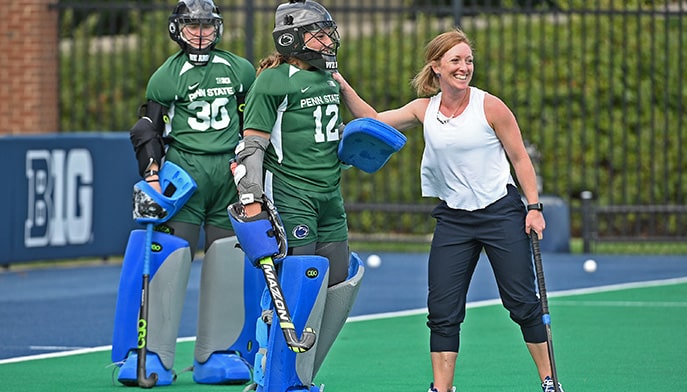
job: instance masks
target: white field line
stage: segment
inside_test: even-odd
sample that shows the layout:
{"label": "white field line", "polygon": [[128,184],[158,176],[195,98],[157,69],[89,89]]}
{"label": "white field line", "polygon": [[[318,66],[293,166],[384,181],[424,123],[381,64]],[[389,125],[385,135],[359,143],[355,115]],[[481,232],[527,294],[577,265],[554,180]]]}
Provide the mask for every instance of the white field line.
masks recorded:
{"label": "white field line", "polygon": [[639,301],[601,301],[597,302],[593,301],[556,301],[552,304],[556,306],[577,306],[600,307],[645,307],[658,308],[687,307],[687,302],[661,302]]}
{"label": "white field line", "polygon": [[[617,291],[626,289],[650,287],[672,285],[676,284],[687,283],[687,276],[680,278],[674,278],[662,280],[647,281],[601,286],[591,288],[575,289],[552,292],[547,292],[547,297],[558,297],[602,292]],[[427,313],[427,308],[418,309],[361,316],[350,317],[346,322],[352,322],[379,319],[408,316]],[[475,308],[494,305],[501,304],[500,298],[481,301],[471,302],[467,304],[466,308]],[[556,305],[563,303],[572,303],[574,302],[555,301]]]}
{"label": "white field line", "polygon": [[71,346],[36,346],[33,345],[29,346],[30,351],[31,350],[38,351],[47,351],[52,350],[61,351],[85,349],[87,347]]}
{"label": "white field line", "polygon": [[[619,284],[580,289],[567,290],[548,293],[548,297],[558,297],[583,294],[616,291],[627,289],[674,285],[687,282],[687,277],[669,279]],[[88,348],[84,348],[59,352],[19,357],[0,360],[0,365],[5,364],[53,358],[63,357],[112,350],[112,345]],[[581,301],[556,301],[556,306],[569,304],[599,306],[642,306],[687,307],[687,303],[675,302],[609,301],[605,302]],[[415,315],[428,313],[426,308],[351,317],[346,322],[353,322]],[[475,308],[500,304],[500,298],[491,300],[479,301],[468,303],[466,308]],[[177,342],[195,341],[195,337],[177,338]]]}

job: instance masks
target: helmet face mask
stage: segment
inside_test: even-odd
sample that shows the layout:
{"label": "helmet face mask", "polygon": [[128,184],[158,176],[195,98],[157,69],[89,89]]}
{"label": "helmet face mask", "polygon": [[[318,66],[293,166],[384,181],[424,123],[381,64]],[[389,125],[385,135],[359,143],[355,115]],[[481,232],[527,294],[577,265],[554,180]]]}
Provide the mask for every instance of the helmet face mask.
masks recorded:
{"label": "helmet face mask", "polygon": [[292,0],[288,3],[281,4],[277,9],[275,16],[275,27],[273,35],[277,51],[284,56],[297,58],[321,70],[334,72],[338,68],[336,57],[337,51],[340,45],[340,39],[336,24],[329,13],[322,5],[310,0]]}
{"label": "helmet face mask", "polygon": [[220,40],[223,30],[223,20],[220,13],[219,8],[215,6],[212,0],[181,0],[177,5],[169,18],[169,34],[172,39],[179,44],[180,48],[187,54],[190,63],[197,65],[206,65],[209,61],[209,54]]}
{"label": "helmet face mask", "polygon": [[203,23],[191,22],[180,25],[180,38],[188,45],[199,51],[203,50],[214,43],[218,33],[217,25]]}
{"label": "helmet face mask", "polygon": [[324,55],[332,56],[336,56],[340,41],[336,25],[331,22],[320,22],[312,25],[311,29],[304,32],[304,44],[305,48],[318,52]]}

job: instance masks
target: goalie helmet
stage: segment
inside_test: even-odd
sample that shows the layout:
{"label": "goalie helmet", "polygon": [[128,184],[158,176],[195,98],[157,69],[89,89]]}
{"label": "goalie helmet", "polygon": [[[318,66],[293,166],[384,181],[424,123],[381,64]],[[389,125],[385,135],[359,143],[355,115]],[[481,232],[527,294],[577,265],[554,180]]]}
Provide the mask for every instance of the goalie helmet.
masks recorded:
{"label": "goalie helmet", "polygon": [[309,0],[290,0],[289,2],[279,5],[275,14],[275,27],[273,31],[273,37],[277,51],[284,56],[298,58],[321,70],[334,72],[338,68],[336,57],[340,42],[336,24],[327,10],[317,2]]}
{"label": "goalie helmet", "polygon": [[178,43],[182,51],[186,53],[191,64],[196,65],[206,65],[209,61],[210,52],[220,40],[223,30],[223,20],[218,7],[210,0],[180,0],[169,18],[168,31],[171,39]]}

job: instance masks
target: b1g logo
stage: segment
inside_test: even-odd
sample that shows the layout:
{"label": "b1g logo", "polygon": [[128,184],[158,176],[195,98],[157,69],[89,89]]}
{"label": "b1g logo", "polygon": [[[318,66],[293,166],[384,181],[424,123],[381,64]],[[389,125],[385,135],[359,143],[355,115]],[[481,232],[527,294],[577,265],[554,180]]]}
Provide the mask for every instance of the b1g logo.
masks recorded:
{"label": "b1g logo", "polygon": [[28,248],[34,247],[59,246],[85,244],[91,239],[93,219],[93,167],[91,153],[85,149],[58,150],[28,150],[26,154],[26,176],[28,184],[28,199],[27,218],[25,222],[24,245]]}

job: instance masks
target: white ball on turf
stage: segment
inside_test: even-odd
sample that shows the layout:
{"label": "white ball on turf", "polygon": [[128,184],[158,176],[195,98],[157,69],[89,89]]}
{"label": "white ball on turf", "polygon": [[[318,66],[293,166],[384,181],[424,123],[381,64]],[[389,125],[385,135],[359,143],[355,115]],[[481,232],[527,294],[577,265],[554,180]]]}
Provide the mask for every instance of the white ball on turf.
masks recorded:
{"label": "white ball on turf", "polygon": [[367,265],[371,268],[376,268],[380,266],[382,262],[381,258],[377,255],[373,254],[368,257],[366,261]]}
{"label": "white ball on turf", "polygon": [[595,272],[597,268],[597,264],[595,260],[591,259],[589,259],[585,261],[583,265],[584,271],[588,272],[589,273]]}

